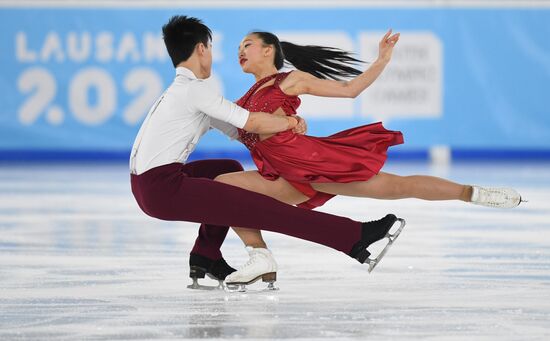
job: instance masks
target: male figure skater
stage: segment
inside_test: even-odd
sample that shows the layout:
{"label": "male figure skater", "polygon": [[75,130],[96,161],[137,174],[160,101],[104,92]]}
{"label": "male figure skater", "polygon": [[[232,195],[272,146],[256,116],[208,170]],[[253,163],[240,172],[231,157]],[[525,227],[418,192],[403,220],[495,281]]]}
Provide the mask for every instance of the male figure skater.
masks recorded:
{"label": "male figure skater", "polygon": [[130,163],[132,192],[140,208],[147,214],[158,219],[197,222],[202,224],[190,257],[191,277],[198,288],[197,279],[207,275],[220,281],[235,270],[226,263],[221,254],[220,247],[224,240],[229,226],[236,226],[273,231],[322,244],[343,252],[362,263],[367,262],[374,266],[379,259],[370,259],[367,247],[374,242],[385,237],[389,230],[398,219],[393,215],[389,215],[378,221],[363,223],[346,218],[294,207],[266,196],[214,181],[215,177],[221,174],[243,170],[242,166],[234,160],[205,160],[185,163],[199,140],[210,128],[216,128],[232,138],[238,138],[236,127],[262,134],[275,133],[298,127],[298,118],[250,112],[241,108],[212,91],[204,81],[212,71],[211,30],[198,19],[184,16],[173,16],[163,28],[164,41],[176,71],[176,78],[151,108],[138,133],[131,152]]}

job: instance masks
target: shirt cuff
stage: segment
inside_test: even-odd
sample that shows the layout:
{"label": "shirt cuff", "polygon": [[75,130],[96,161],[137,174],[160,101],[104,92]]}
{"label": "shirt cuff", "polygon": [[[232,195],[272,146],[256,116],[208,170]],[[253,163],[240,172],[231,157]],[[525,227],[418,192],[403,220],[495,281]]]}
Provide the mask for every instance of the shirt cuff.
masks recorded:
{"label": "shirt cuff", "polygon": [[247,110],[240,107],[238,107],[238,116],[233,123],[233,125],[237,127],[243,129],[247,122],[250,115],[250,112]]}

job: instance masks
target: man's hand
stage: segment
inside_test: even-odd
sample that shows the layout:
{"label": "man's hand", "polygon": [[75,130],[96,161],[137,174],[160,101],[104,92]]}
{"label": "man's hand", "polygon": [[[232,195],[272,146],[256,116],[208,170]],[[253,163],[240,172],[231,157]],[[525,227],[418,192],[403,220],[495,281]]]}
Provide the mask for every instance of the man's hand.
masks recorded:
{"label": "man's hand", "polygon": [[303,135],[306,134],[307,130],[307,125],[306,121],[302,118],[296,115],[297,116],[293,116],[298,120],[298,124],[297,126],[293,128],[293,132],[299,134]]}

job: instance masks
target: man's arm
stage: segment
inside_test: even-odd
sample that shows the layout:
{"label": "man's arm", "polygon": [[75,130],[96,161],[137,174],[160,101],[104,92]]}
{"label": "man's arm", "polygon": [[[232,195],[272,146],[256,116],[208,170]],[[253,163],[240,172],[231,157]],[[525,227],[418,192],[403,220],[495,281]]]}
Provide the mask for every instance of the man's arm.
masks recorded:
{"label": "man's arm", "polygon": [[[220,131],[227,136],[232,140],[238,139],[239,135],[236,127],[226,122],[224,122],[214,118],[211,118],[211,127],[216,129]],[[303,135],[307,132],[307,124],[304,119],[298,116],[294,116],[298,121],[298,125],[293,128],[293,132]],[[264,133],[259,135],[265,135]],[[272,134],[268,134],[271,136]]]}
{"label": "man's arm", "polygon": [[226,122],[224,122],[214,118],[210,119],[211,124],[211,128],[214,128],[218,130],[228,137],[232,140],[238,139],[239,138],[239,134],[236,127]]}
{"label": "man's arm", "polygon": [[262,134],[269,134],[281,132],[296,127],[298,121],[295,117],[290,117],[274,115],[262,112],[249,112],[217,94],[204,82],[198,81],[189,88],[188,99],[197,111],[200,111],[211,117],[230,124],[238,128],[241,128],[247,131]]}

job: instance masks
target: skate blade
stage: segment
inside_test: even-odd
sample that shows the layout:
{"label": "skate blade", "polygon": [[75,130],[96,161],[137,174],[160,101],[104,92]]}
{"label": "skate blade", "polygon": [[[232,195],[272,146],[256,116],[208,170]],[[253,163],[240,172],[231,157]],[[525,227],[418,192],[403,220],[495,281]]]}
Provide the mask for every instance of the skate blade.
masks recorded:
{"label": "skate blade", "polygon": [[520,200],[518,204],[518,206],[522,203],[526,203],[530,201],[526,200],[524,200],[520,195]]}
{"label": "skate blade", "polygon": [[237,293],[241,294],[256,293],[261,293],[278,291],[280,289],[273,284],[275,283],[268,283],[267,287],[262,289],[250,288],[249,289],[248,284],[227,284],[225,287],[225,291],[229,293]]}
{"label": "skate blade", "polygon": [[187,286],[188,289],[199,290],[209,291],[220,290],[224,290],[223,282],[221,280],[218,286],[214,286],[202,285],[198,283],[197,279],[193,278],[193,283]]}
{"label": "skate blade", "polygon": [[387,244],[377,257],[373,259],[369,258],[368,257],[367,262],[369,265],[368,272],[371,273],[391,247],[393,243],[401,233],[403,229],[406,224],[405,220],[401,218],[398,218],[397,221],[401,223],[397,230],[393,233],[388,232],[385,237],[385,238],[389,239]]}
{"label": "skate blade", "polygon": [[266,274],[263,274],[253,279],[248,282],[242,283],[226,283],[226,291],[229,292],[250,293],[251,292],[263,292],[276,291],[280,289],[274,286],[275,280],[268,280],[263,282],[268,284],[266,288],[262,289],[249,289],[248,286],[256,282],[261,279]]}

